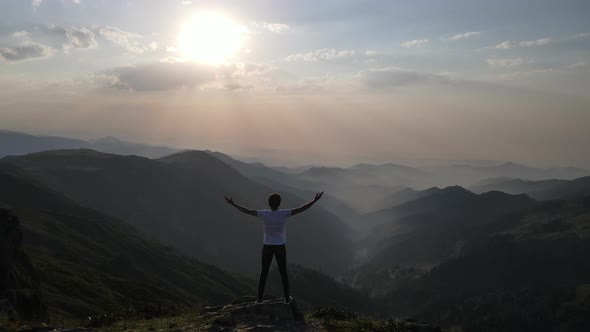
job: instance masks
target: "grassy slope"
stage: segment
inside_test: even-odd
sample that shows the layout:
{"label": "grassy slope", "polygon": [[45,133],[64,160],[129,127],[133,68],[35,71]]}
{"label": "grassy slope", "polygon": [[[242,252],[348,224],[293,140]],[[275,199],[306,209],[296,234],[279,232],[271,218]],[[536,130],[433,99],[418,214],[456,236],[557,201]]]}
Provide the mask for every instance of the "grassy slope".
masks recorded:
{"label": "grassy slope", "polygon": [[224,303],[236,296],[250,291],[249,282],[211,266],[180,255],[173,250],[143,236],[131,227],[116,219],[79,206],[58,193],[27,177],[19,169],[3,166],[0,170],[0,205],[11,208],[21,220],[24,235],[25,246],[42,277],[42,290],[52,318],[82,317],[128,306],[142,306],[151,304],[174,305],[192,305]]}
{"label": "grassy slope", "polygon": [[461,325],[464,331],[522,331],[526,330],[543,331],[552,331],[559,327],[561,331],[580,331],[590,329],[590,322],[587,318],[590,314],[590,298],[588,290],[590,283],[590,262],[587,258],[590,254],[590,197],[567,202],[548,202],[505,229],[465,249],[461,256],[440,265],[418,280],[394,291],[388,297],[391,311],[415,316],[428,321],[441,322],[446,326]]}

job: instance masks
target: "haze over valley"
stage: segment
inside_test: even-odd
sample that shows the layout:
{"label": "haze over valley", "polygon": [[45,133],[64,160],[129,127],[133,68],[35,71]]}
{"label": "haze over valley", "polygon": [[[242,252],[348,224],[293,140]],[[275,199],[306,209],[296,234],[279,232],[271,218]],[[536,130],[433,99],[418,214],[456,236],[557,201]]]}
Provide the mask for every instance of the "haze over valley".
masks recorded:
{"label": "haze over valley", "polygon": [[8,0],[0,2],[0,331],[322,331],[573,332],[590,330],[590,98],[590,2],[581,0],[417,1],[172,1]]}

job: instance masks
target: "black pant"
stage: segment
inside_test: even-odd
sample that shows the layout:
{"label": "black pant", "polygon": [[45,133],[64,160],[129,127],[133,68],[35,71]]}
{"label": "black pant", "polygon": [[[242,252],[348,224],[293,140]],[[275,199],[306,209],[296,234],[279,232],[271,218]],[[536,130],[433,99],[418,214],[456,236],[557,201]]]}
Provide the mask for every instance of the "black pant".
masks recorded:
{"label": "black pant", "polygon": [[276,258],[277,263],[281,276],[282,282],[285,299],[289,299],[289,283],[287,275],[286,262],[286,249],[285,245],[270,245],[264,244],[262,251],[262,260],[261,271],[259,279],[258,292],[258,300],[262,301],[265,286],[267,277],[272,260],[274,254]]}

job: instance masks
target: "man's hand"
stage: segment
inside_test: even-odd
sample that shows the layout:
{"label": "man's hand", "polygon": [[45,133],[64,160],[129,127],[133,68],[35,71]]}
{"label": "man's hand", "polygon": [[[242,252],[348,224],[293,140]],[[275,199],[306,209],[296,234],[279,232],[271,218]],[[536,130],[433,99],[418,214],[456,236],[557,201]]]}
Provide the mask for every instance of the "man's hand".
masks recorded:
{"label": "man's hand", "polygon": [[300,213],[308,209],[313,205],[322,197],[323,193],[324,192],[320,192],[315,195],[314,199],[303,205],[297,208],[291,210],[291,215],[295,215]]}
{"label": "man's hand", "polygon": [[322,196],[323,195],[323,191],[321,192],[316,194],[314,200],[314,202],[318,201]]}
{"label": "man's hand", "polygon": [[227,203],[238,209],[238,210],[242,212],[253,216],[257,216],[257,211],[255,210],[250,209],[237,204],[233,201],[233,198],[228,196],[224,196],[225,199]]}
{"label": "man's hand", "polygon": [[234,205],[234,201],[233,201],[232,197],[224,196],[225,199],[227,203],[231,204],[229,205]]}

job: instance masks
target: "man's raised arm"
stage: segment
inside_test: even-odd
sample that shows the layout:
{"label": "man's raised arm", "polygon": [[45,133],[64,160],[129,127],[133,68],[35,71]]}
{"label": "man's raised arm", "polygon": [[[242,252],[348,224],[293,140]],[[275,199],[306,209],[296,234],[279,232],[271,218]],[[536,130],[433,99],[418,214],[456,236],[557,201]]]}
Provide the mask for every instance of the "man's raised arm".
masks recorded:
{"label": "man's raised arm", "polygon": [[238,209],[240,211],[246,214],[252,215],[253,216],[257,216],[257,211],[241,206],[234,202],[232,198],[230,197],[224,196],[226,202]]}
{"label": "man's raised arm", "polygon": [[324,192],[321,192],[316,194],[314,199],[311,201],[303,205],[292,210],[291,215],[295,215],[304,211],[308,209],[312,206],[322,197],[323,193]]}

